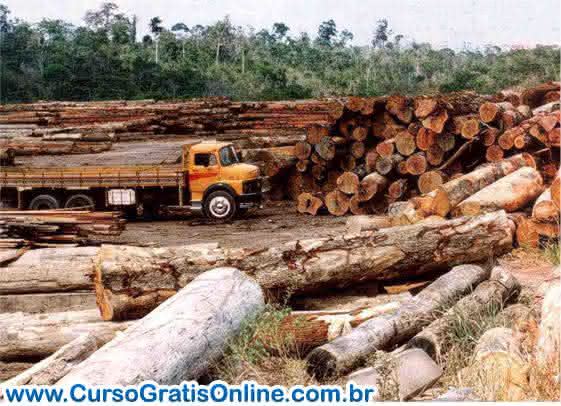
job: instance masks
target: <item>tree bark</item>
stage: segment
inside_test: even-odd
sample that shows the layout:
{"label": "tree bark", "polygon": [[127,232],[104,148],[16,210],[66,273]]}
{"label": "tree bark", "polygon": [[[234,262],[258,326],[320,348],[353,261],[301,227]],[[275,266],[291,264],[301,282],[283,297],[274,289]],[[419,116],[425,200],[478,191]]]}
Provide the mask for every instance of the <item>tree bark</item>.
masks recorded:
{"label": "tree bark", "polygon": [[62,347],[83,334],[91,334],[95,336],[99,346],[103,345],[114,337],[116,333],[125,329],[130,326],[132,322],[105,322],[101,320],[98,309],[41,314],[11,313],[0,314],[0,361],[39,361],[54,353]]}
{"label": "tree bark", "polygon": [[514,224],[503,211],[478,217],[460,218],[444,221],[400,227],[387,228],[350,237],[342,236],[294,241],[265,250],[227,249],[214,244],[202,244],[180,247],[158,248],[146,248],[122,246],[103,246],[96,260],[95,285],[98,305],[105,320],[125,319],[142,317],[203,271],[219,266],[233,266],[254,277],[272,298],[282,298],[292,294],[303,293],[329,287],[343,287],[369,280],[386,280],[423,273],[466,262],[473,262],[500,255],[512,249]]}
{"label": "tree bark", "polygon": [[146,380],[152,380],[159,384],[177,384],[199,378],[221,357],[229,341],[238,334],[245,321],[254,316],[264,308],[264,300],[262,290],[253,279],[233,268],[218,268],[201,274],[176,295],[95,353],[65,376],[58,384],[64,385],[79,382],[91,385],[134,385]]}
{"label": "tree bark", "polygon": [[459,321],[477,320],[478,316],[487,312],[501,309],[507,301],[517,294],[520,286],[517,280],[506,270],[496,266],[492,271],[490,279],[479,284],[473,292],[461,299],[443,315],[434,321],[409,341],[407,345],[408,348],[414,347],[422,349],[437,362],[441,364],[445,362],[447,353],[451,345],[449,332],[452,326]]}
{"label": "tree bark", "polygon": [[92,290],[93,266],[93,260],[99,248],[95,247],[74,247],[72,248],[53,248],[32,250],[25,253],[17,260],[2,268],[0,272],[0,294],[18,294],[60,292],[67,292],[85,290]]}
{"label": "tree bark", "polygon": [[482,213],[491,212],[502,209],[508,212],[515,212],[525,207],[531,202],[535,200],[543,191],[543,180],[540,174],[536,169],[529,167],[524,167],[498,180],[490,185],[485,187],[469,197],[456,206],[452,211],[453,216],[470,215],[477,215]]}
{"label": "tree bark", "polygon": [[308,372],[320,380],[330,377],[341,375],[364,361],[364,358],[378,350],[385,350],[408,339],[416,334],[438,316],[438,312],[452,305],[454,300],[466,293],[473,287],[489,277],[489,271],[475,265],[462,265],[454,268],[449,272],[440,277],[417,295],[402,305],[397,313],[389,316],[375,318],[364,323],[345,336],[336,339],[329,343],[317,348],[311,352],[307,360]]}
{"label": "tree bark", "polygon": [[432,200],[431,213],[444,217],[455,207],[461,202],[473,194],[492,183],[524,166],[536,167],[535,162],[531,156],[527,154],[519,154],[503,161],[493,164],[487,164],[471,172],[444,184],[436,190],[435,196]]}

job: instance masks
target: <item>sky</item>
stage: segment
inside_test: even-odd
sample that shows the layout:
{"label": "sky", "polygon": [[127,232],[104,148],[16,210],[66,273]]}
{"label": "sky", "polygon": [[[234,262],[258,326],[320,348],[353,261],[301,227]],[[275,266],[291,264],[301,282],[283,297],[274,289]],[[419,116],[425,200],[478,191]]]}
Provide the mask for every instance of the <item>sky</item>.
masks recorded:
{"label": "sky", "polygon": [[[548,45],[559,44],[561,35],[560,26],[561,1],[555,0],[347,0],[113,0],[124,12],[137,15],[139,35],[146,33],[149,19],[154,16],[159,16],[167,28],[178,22],[183,22],[190,27],[197,24],[208,25],[229,14],[233,23],[244,27],[251,26],[257,30],[271,27],[274,22],[283,22],[290,26],[292,36],[305,31],[314,36],[321,21],[334,19],[339,30],[348,29],[354,34],[354,45],[365,45],[369,43],[377,20],[386,18],[394,32],[404,35],[406,40],[429,43],[436,47],[447,47],[458,49],[467,46],[473,48],[491,44],[506,47],[518,46],[529,47],[539,44]],[[8,5],[14,16],[33,23],[45,18],[65,20],[77,25],[82,24],[82,18],[87,10],[99,8],[102,0],[0,0],[0,4]]]}

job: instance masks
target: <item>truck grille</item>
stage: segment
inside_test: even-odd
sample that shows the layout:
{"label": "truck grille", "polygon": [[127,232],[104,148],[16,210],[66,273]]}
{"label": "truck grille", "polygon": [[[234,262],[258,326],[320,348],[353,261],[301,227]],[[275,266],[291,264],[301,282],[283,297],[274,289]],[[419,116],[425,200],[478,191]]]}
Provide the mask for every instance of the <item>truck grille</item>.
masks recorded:
{"label": "truck grille", "polygon": [[261,191],[261,182],[258,178],[254,180],[250,180],[243,183],[243,193],[246,194],[250,194],[257,193]]}

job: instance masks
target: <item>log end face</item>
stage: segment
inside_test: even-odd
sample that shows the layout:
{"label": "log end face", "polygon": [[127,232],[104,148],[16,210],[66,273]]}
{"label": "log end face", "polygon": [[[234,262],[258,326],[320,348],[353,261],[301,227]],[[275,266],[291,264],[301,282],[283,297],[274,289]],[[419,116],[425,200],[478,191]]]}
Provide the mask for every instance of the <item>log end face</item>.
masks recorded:
{"label": "log end face", "polygon": [[318,381],[322,382],[337,375],[337,363],[335,358],[331,352],[321,347],[319,347],[312,351],[307,358],[307,370],[308,374],[315,377]]}

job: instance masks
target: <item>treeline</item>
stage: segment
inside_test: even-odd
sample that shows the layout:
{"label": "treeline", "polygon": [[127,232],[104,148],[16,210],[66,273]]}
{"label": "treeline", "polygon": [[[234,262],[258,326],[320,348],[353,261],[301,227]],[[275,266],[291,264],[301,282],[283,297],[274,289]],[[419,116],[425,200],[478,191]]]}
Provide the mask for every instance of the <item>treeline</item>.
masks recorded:
{"label": "treeline", "polygon": [[373,27],[373,37],[370,46],[351,46],[353,35],[349,30],[340,30],[333,20],[322,22],[313,38],[306,33],[293,34],[285,23],[276,23],[268,30],[256,31],[235,26],[227,17],[209,26],[190,26],[180,22],[167,26],[157,16],[151,19],[148,34],[138,40],[136,17],[122,13],[114,3],[104,3],[99,10],[87,11],[83,25],[75,26],[62,20],[44,20],[34,25],[12,16],[7,7],[0,4],[0,101],[4,103],[38,100],[81,100],[167,98],[187,98],[220,95],[242,100],[305,98],[327,95],[357,95],[366,96],[393,93],[413,94],[472,89],[482,93],[490,93],[513,86],[525,86],[549,80],[559,80],[559,48],[550,46],[504,51],[497,47],[487,47],[483,50],[433,49],[428,43],[403,43],[403,37],[392,32],[386,20],[380,20]]}

